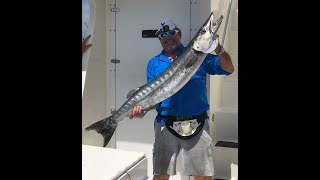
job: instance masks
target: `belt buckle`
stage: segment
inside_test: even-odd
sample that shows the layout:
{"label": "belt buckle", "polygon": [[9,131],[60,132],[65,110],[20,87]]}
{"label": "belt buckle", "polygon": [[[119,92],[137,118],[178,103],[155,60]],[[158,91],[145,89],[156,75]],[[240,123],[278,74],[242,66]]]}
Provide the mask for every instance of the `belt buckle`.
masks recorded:
{"label": "belt buckle", "polygon": [[194,119],[192,117],[194,116],[178,116],[177,115],[176,120],[181,121],[192,119]]}
{"label": "belt buckle", "polygon": [[176,116],[176,120],[180,121],[184,120],[184,116]]}
{"label": "belt buckle", "polygon": [[[173,122],[173,125],[169,127],[172,129],[177,133],[182,136],[188,136],[194,133],[199,125],[196,119],[191,119],[193,120],[177,121]],[[184,117],[186,117],[185,115]]]}

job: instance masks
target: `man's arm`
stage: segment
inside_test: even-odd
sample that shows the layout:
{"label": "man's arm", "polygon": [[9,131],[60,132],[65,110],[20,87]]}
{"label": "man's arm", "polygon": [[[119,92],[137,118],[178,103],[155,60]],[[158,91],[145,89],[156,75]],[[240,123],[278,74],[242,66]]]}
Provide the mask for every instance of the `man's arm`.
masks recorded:
{"label": "man's arm", "polygon": [[220,67],[224,70],[230,73],[233,73],[234,71],[234,67],[232,62],[231,57],[224,49],[220,44],[220,42],[215,50],[215,53],[219,56],[220,62]]}

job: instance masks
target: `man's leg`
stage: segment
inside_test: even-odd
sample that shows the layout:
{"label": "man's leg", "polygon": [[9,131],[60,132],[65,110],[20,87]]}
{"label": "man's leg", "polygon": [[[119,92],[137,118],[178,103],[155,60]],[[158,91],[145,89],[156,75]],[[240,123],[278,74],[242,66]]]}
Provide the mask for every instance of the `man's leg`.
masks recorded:
{"label": "man's leg", "polygon": [[203,129],[196,135],[190,139],[184,140],[180,140],[181,150],[182,163],[183,171],[182,175],[194,176],[196,180],[206,179],[210,179],[214,174],[214,170],[212,153],[213,149],[212,140],[209,133],[209,127],[208,120],[206,120]]}
{"label": "man's leg", "polygon": [[154,126],[155,128],[155,140],[153,148],[153,174],[155,177],[155,179],[159,178],[163,178],[165,179],[169,178],[169,175],[175,175],[176,173],[176,162],[180,149],[177,139],[166,127],[167,126],[155,122]]}
{"label": "man's leg", "polygon": [[164,175],[155,175],[153,178],[153,180],[169,180],[170,175],[166,174],[162,174]]}
{"label": "man's leg", "polygon": [[211,176],[193,176],[195,180],[211,180]]}

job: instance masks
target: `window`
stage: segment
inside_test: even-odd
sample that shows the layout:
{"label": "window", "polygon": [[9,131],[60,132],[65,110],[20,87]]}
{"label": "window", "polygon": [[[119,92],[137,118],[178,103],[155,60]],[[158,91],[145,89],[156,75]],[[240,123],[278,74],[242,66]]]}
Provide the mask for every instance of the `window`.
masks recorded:
{"label": "window", "polygon": [[87,36],[88,24],[90,13],[90,9],[89,5],[88,0],[82,0],[82,39],[83,39]]}

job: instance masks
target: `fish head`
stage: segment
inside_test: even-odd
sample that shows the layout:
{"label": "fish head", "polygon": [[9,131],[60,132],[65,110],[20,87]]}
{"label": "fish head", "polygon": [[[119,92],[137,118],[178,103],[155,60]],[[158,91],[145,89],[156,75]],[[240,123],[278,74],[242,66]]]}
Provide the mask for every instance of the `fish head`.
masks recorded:
{"label": "fish head", "polygon": [[224,16],[220,16],[214,23],[213,14],[212,12],[207,20],[199,30],[197,35],[194,40],[193,47],[194,50],[205,53],[210,53],[214,51],[218,44],[217,32],[221,24],[223,17]]}

